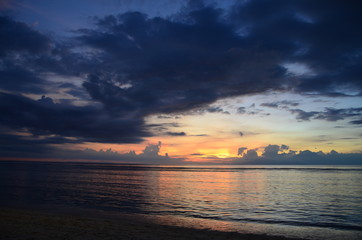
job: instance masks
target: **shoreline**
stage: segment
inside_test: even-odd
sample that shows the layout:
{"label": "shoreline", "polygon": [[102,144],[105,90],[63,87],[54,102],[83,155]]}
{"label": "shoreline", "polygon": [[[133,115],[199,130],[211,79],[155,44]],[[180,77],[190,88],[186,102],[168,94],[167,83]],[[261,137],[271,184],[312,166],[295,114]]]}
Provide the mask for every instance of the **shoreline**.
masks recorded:
{"label": "shoreline", "polygon": [[275,236],[260,234],[250,234],[234,232],[228,232],[205,229],[199,229],[158,224],[139,218],[135,215],[130,214],[123,216],[108,215],[91,211],[73,212],[61,212],[42,210],[33,210],[17,208],[11,208],[1,207],[0,216],[0,238],[17,240],[24,239],[95,239],[107,239],[111,240],[116,239],[196,239],[220,239],[269,240],[299,240],[296,238],[289,238],[281,236]]}

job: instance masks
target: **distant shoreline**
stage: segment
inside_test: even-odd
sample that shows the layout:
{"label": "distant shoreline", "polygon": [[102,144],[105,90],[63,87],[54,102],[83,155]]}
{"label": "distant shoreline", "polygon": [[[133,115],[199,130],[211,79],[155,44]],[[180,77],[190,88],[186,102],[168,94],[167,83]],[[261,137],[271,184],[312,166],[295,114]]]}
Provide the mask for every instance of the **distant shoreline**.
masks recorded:
{"label": "distant shoreline", "polygon": [[136,219],[131,217],[109,217],[101,214],[97,218],[94,214],[80,213],[77,212],[73,213],[68,212],[58,213],[52,211],[38,210],[28,210],[2,207],[0,213],[0,238],[16,240],[25,239],[107,239],[183,239],[229,239],[258,240],[297,240],[294,238],[288,238],[280,236],[274,236],[251,234],[245,234],[233,232],[226,232],[203,229],[198,229],[161,225],[140,219]]}
{"label": "distant shoreline", "polygon": [[293,163],[285,164],[274,164],[270,163],[266,164],[265,163],[243,164],[238,164],[216,163],[188,162],[184,164],[159,164],[141,163],[129,162],[113,161],[91,160],[83,160],[61,159],[45,159],[41,158],[37,159],[19,159],[1,158],[0,156],[0,164],[12,163],[21,164],[68,164],[73,165],[81,164],[88,165],[86,164],[93,165],[97,164],[104,165],[131,166],[148,167],[162,166],[163,167],[209,167],[240,167],[256,167],[254,168],[271,167],[325,167],[355,167],[360,169],[362,168],[362,164],[350,164],[346,163],[342,164],[297,164],[299,163],[291,164]]}

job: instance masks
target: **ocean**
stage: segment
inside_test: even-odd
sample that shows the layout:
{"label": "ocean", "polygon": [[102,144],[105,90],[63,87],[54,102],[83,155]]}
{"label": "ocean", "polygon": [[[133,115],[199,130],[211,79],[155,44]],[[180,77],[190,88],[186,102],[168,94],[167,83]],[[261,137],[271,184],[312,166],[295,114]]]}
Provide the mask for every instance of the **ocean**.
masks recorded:
{"label": "ocean", "polygon": [[162,224],[227,231],[277,235],[310,239],[362,239],[362,166],[189,166],[128,165],[99,163],[62,163],[40,162],[18,162],[2,161],[0,165],[0,207],[17,207],[59,209],[63,208],[97,210],[114,214],[139,214]]}

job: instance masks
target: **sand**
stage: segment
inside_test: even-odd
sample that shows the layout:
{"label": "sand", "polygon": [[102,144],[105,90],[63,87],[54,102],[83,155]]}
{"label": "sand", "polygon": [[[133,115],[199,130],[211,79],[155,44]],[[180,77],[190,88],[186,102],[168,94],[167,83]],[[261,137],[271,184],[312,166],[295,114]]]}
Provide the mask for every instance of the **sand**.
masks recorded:
{"label": "sand", "polygon": [[254,240],[288,240],[289,238],[261,235],[242,234],[234,232],[223,232],[159,225],[149,222],[127,218],[106,218],[103,216],[98,217],[92,216],[86,216],[80,214],[70,213],[58,213],[34,210],[27,210],[6,208],[0,210],[0,239],[14,239],[18,240],[23,239],[31,240],[54,239],[74,239],[78,240],[82,239],[100,239],[104,240],[123,239],[143,240],[150,239],[171,239],[185,239],[189,240],[194,239],[227,239],[231,240],[235,239]]}

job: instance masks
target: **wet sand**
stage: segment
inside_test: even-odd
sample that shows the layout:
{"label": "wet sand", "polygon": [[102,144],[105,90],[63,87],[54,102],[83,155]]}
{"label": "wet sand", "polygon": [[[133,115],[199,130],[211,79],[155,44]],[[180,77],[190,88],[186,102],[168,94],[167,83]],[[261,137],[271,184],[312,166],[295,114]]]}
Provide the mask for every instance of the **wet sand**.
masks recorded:
{"label": "wet sand", "polygon": [[243,234],[234,232],[225,232],[187,228],[160,225],[145,221],[130,218],[112,217],[106,218],[103,216],[98,217],[66,212],[62,213],[58,213],[34,210],[24,210],[18,209],[4,208],[0,210],[0,239],[12,239],[16,240],[25,239],[29,240],[34,239],[74,239],[78,240],[89,239],[100,239],[104,240],[123,239],[132,239],[136,240],[157,239],[163,240],[170,239],[201,239],[227,239],[231,240],[235,239],[252,240],[274,240],[278,239],[283,240],[292,240],[290,238],[262,235]]}

